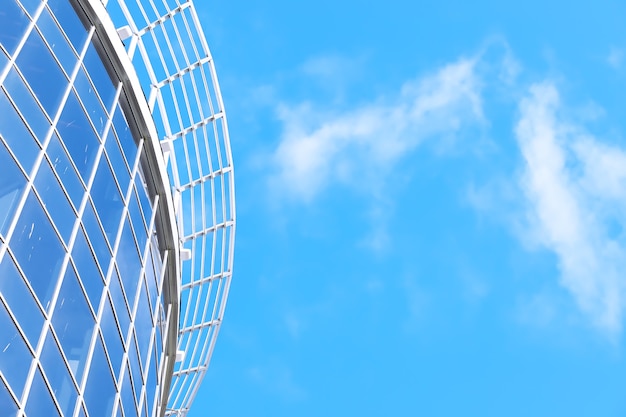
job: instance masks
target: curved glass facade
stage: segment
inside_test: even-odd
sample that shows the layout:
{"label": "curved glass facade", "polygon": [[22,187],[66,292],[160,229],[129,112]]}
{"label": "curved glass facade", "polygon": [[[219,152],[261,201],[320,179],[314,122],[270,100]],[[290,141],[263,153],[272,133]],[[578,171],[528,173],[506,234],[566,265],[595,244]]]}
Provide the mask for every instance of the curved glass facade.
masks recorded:
{"label": "curved glass facade", "polygon": [[[191,3],[142,1],[132,2],[89,0],[4,0],[0,6],[0,414],[11,416],[152,416],[185,415],[206,370],[224,310],[232,268],[234,209],[232,167],[224,114],[211,60]],[[176,32],[179,43],[168,40],[168,30]],[[159,61],[164,74],[155,77]],[[146,8],[158,15],[152,21]],[[124,45],[119,39],[130,30]],[[170,55],[160,52],[164,44]],[[190,61],[192,51],[199,59]]]}

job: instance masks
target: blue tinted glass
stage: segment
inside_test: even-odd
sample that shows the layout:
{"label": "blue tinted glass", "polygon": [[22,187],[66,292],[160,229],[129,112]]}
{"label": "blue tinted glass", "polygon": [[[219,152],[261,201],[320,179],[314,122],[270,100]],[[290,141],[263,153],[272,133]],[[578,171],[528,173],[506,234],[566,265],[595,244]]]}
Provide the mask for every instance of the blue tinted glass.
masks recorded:
{"label": "blue tinted glass", "polygon": [[14,67],[12,67],[5,80],[4,84],[11,98],[16,105],[35,134],[35,138],[40,144],[44,142],[47,133],[50,127],[50,122],[46,117],[42,109],[36,101],[32,94],[28,89]]}
{"label": "blue tinted glass", "polygon": [[151,243],[148,253],[148,256],[145,262],[146,262],[145,271],[149,297],[150,299],[150,304],[153,310],[156,305],[156,301],[158,294],[157,280],[155,274],[153,264],[153,254],[154,248]]}
{"label": "blue tinted glass", "polygon": [[47,149],[47,153],[54,169],[57,175],[60,179],[68,194],[75,208],[78,208],[84,195],[84,189],[76,171],[73,167],[66,152],[62,147],[59,139],[56,133],[53,133],[52,137]]}
{"label": "blue tinted glass", "polygon": [[95,252],[100,267],[103,271],[107,270],[111,257],[110,247],[106,243],[101,227],[97,219],[92,205],[88,202],[85,208],[82,220],[90,242]]}
{"label": "blue tinted glass", "polygon": [[50,332],[48,332],[41,355],[41,363],[53,393],[64,415],[68,416],[72,415],[77,396],[76,388],[59,350],[59,348]]}
{"label": "blue tinted glass", "polygon": [[32,294],[18,271],[11,257],[7,252],[0,263],[0,293],[2,293],[25,334],[30,342],[31,346],[36,346],[44,323],[44,318],[42,313]]}
{"label": "blue tinted glass", "polygon": [[116,390],[114,385],[110,368],[105,355],[101,340],[98,338],[95,347],[84,395],[86,406],[89,413],[90,417],[111,417]]}
{"label": "blue tinted glass", "polygon": [[72,267],[68,265],[55,310],[52,319],[52,323],[64,353],[76,380],[80,380],[83,373],[94,323],[94,319],[89,309],[83,292],[78,283],[76,275]]}
{"label": "blue tinted glass", "polygon": [[0,28],[3,28],[0,32],[0,44],[6,49],[9,54],[13,54],[29,23],[29,19],[19,6],[16,4],[15,0],[4,0],[3,3],[2,8],[0,8]]}
{"label": "blue tinted glass", "polygon": [[25,185],[26,180],[16,164],[15,160],[11,157],[1,140],[0,143],[0,167],[2,167],[2,175],[0,175],[0,234],[5,235],[14,212],[20,195]]}
{"label": "blue tinted glass", "polygon": [[73,8],[70,1],[66,0],[48,0],[48,5],[52,11],[52,15],[56,17],[60,25],[66,33],[72,44],[77,51],[81,50],[83,45],[87,38],[87,31]]}
{"label": "blue tinted glass", "polygon": [[17,58],[16,63],[30,86],[50,117],[53,118],[60,104],[64,92],[69,82],[64,75],[60,67],[54,59],[50,51],[37,31],[33,30],[29,36],[24,47],[20,52]]}
{"label": "blue tinted glass", "polygon": [[59,416],[59,413],[52,399],[50,392],[46,386],[42,376],[41,372],[38,368],[31,386],[25,409],[28,416]]}
{"label": "blue tinted glass", "polygon": [[15,402],[8,391],[8,389],[2,380],[0,378],[0,410],[4,410],[7,415],[15,415],[17,412],[17,406]]}
{"label": "blue tinted glass", "polygon": [[0,90],[0,135],[6,142],[19,161],[26,172],[29,172],[33,165],[36,157],[40,149],[31,133],[27,128],[23,121],[7,98],[4,90]]}
{"label": "blue tinted glass", "polygon": [[77,57],[61,32],[58,26],[54,21],[47,8],[45,8],[39,18],[38,17],[37,25],[43,34],[48,43],[67,74],[71,74],[74,67],[77,61]]}
{"label": "blue tinted glass", "polygon": [[74,223],[76,219],[76,215],[63,191],[48,162],[44,158],[35,179],[35,187],[44,205],[65,242],[68,242]]}
{"label": "blue tinted glass", "polygon": [[147,242],[147,232],[141,213],[139,206],[138,200],[136,194],[133,189],[129,202],[129,212],[131,219],[133,228],[139,249],[142,256]]}
{"label": "blue tinted glass", "polygon": [[152,215],[152,207],[147,192],[146,188],[142,180],[138,174],[135,178],[135,183],[137,195],[139,196],[139,200],[141,204],[142,212],[143,215],[146,220],[146,223],[150,222]]}
{"label": "blue tinted glass", "polygon": [[102,136],[106,123],[107,117],[97,96],[93,86],[92,86],[82,68],[78,73],[75,82],[75,87],[79,97],[80,97],[95,128],[99,136]]}
{"label": "blue tinted glass", "polygon": [[112,247],[117,234],[124,205],[110,168],[105,158],[101,158],[92,188],[92,197],[96,211],[99,217],[109,241]]}
{"label": "blue tinted glass", "polygon": [[115,110],[115,113],[113,119],[114,128],[121,146],[128,165],[132,168],[138,151],[137,146],[127,122],[118,104]]}
{"label": "blue tinted glass", "polygon": [[99,145],[95,132],[91,126],[89,121],[74,92],[71,92],[69,96],[66,104],[57,125],[61,140],[62,140],[85,183],[87,183],[93,167]]}
{"label": "blue tinted glass", "polygon": [[104,285],[100,270],[98,268],[95,257],[89,246],[85,234],[81,228],[77,235],[72,252],[72,258],[75,264],[82,283],[88,296],[91,305],[94,311],[98,310],[99,305]]}
{"label": "blue tinted glass", "polygon": [[125,417],[137,417],[137,407],[135,402],[133,393],[134,391],[133,386],[131,380],[129,368],[128,367],[128,362],[125,367],[123,381],[120,393],[124,409]]}
{"label": "blue tinted glass", "polygon": [[[156,376],[156,367],[155,352],[153,348],[151,351],[150,365],[149,366],[146,387],[156,387],[157,383]],[[155,394],[155,389],[146,389],[148,415],[152,416],[154,406]]]}
{"label": "blue tinted glass", "polygon": [[90,76],[103,103],[106,109],[110,109],[116,94],[116,90],[111,78],[106,70],[93,42],[96,42],[98,37],[94,33],[94,38],[92,42],[89,46],[86,54],[84,58],[84,62],[87,72]]}
{"label": "blue tinted glass", "polygon": [[126,302],[119,278],[116,268],[111,275],[110,290],[114,308],[120,327],[123,336],[125,340],[130,323],[130,317]]}
{"label": "blue tinted glass", "polygon": [[[0,302],[0,353],[0,366],[6,379],[13,391],[18,397],[21,395],[32,357],[22,337],[19,333],[2,302]],[[15,364],[21,364],[21,366],[15,366]]]}
{"label": "blue tinted glass", "polygon": [[65,252],[57,235],[37,199],[31,190],[28,196],[10,243],[17,261],[44,308],[47,309],[55,286],[60,268]]}
{"label": "blue tinted glass", "polygon": [[143,384],[142,379],[141,367],[136,348],[135,338],[133,334],[131,345],[130,343],[128,355],[130,361],[133,381],[135,389],[135,398],[137,403],[139,403],[139,399],[141,392],[141,388]]}
{"label": "blue tinted glass", "polygon": [[151,334],[153,328],[150,307],[147,295],[145,284],[141,286],[139,303],[136,311],[135,326],[139,351],[141,359],[145,363],[148,356],[148,350]]}
{"label": "blue tinted glass", "polygon": [[124,227],[117,256],[117,262],[125,292],[131,304],[134,300],[140,278],[141,263],[134,239],[131,232],[128,220],[124,221]]}
{"label": "blue tinted glass", "polygon": [[111,363],[112,368],[115,370],[116,378],[118,374],[121,366],[124,349],[122,341],[114,315],[110,299],[107,297],[105,304],[102,318],[101,327],[106,347]]}
{"label": "blue tinted glass", "polygon": [[121,190],[125,195],[130,179],[130,174],[124,160],[116,138],[112,130],[109,130],[106,140],[105,145],[106,152]]}

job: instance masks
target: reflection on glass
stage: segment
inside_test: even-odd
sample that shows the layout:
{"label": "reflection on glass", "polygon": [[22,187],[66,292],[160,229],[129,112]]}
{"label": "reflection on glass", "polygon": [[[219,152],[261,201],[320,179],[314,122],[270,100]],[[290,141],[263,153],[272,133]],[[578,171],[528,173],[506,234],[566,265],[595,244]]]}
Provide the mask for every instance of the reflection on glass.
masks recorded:
{"label": "reflection on glass", "polygon": [[64,75],[60,67],[54,59],[39,33],[34,29],[30,34],[23,48],[19,53],[16,63],[28,83],[50,117],[53,118],[61,102],[61,99],[68,84],[68,80]]}
{"label": "reflection on glass", "polygon": [[40,369],[36,369],[35,376],[30,389],[28,399],[26,406],[26,416],[49,416],[51,417],[60,415],[52,399],[50,392],[46,386],[41,373]]}
{"label": "reflection on glass", "polygon": [[127,361],[124,373],[123,383],[121,389],[121,396],[122,402],[124,409],[124,413],[126,417],[132,416],[133,417],[137,417],[137,407],[135,402],[133,392],[134,392]]}
{"label": "reflection on glass", "polygon": [[63,239],[67,244],[76,218],[76,214],[72,208],[48,162],[44,158],[35,179],[35,187],[42,201],[45,208],[46,208]]}
{"label": "reflection on glass", "polygon": [[77,210],[83,197],[84,189],[76,171],[73,167],[69,159],[67,154],[63,148],[56,132],[52,136],[51,140],[48,145],[47,153],[53,168],[57,175],[60,179],[62,184],[69,195],[74,206]]}
{"label": "reflection on glass", "polygon": [[114,315],[110,299],[107,297],[105,302],[101,325],[101,328],[105,344],[106,350],[109,356],[112,367],[117,372],[121,366],[124,349],[122,341]]}
{"label": "reflection on glass", "polygon": [[92,188],[97,191],[92,196],[96,210],[111,246],[113,246],[116,238],[124,204],[121,196],[113,177],[110,167],[105,158],[101,158],[96,174]]}
{"label": "reflection on glass", "polygon": [[24,169],[24,171],[29,172],[33,165],[36,157],[40,149],[36,143],[33,136],[24,123],[7,97],[5,91],[0,89],[0,113],[2,116],[0,119],[0,135],[6,142],[9,148],[13,152]]}
{"label": "reflection on glass", "polygon": [[57,279],[59,271],[65,252],[58,237],[35,195],[31,191],[26,199],[26,203],[22,211],[10,244],[16,259],[43,307],[47,310]]}
{"label": "reflection on glass", "polygon": [[43,315],[34,297],[27,287],[12,258],[7,252],[0,263],[0,292],[5,298],[20,326],[26,335],[32,347],[37,345],[44,321]]}
{"label": "reflection on glass", "polygon": [[106,109],[110,109],[112,105],[116,90],[111,78],[106,70],[94,44],[94,43],[98,41],[98,36],[94,33],[94,38],[88,47],[87,52],[84,58],[84,62],[87,72],[90,76],[103,103]]}
{"label": "reflection on glass", "polygon": [[[151,356],[149,364],[146,387],[157,387],[156,370],[156,356],[155,351],[153,348],[151,351]],[[148,408],[147,406],[148,415],[152,416],[154,405],[156,390],[154,389],[146,389],[147,402]]]}
{"label": "reflection on glass", "polygon": [[130,323],[130,316],[125,297],[123,292],[117,271],[114,267],[111,277],[109,290],[110,290],[114,308],[124,340],[125,340]]}
{"label": "reflection on glass", "polygon": [[70,92],[65,106],[57,125],[60,136],[68,151],[84,182],[88,183],[89,175],[93,167],[99,145],[96,135],[89,121],[74,92]]}
{"label": "reflection on glass", "polygon": [[128,166],[132,168],[137,154],[138,149],[130,129],[123,113],[118,105],[115,110],[113,120],[114,128],[123,151]]}
{"label": "reflection on glass", "polygon": [[100,271],[97,266],[95,258],[87,242],[87,239],[82,229],[80,229],[77,235],[72,252],[72,258],[75,264],[82,283],[88,296],[91,305],[94,311],[98,310],[104,284]]}
{"label": "reflection on glass", "polygon": [[16,164],[15,160],[10,156],[4,144],[0,140],[0,167],[2,167],[2,175],[0,175],[0,234],[5,235],[9,225],[10,220],[14,212],[20,195],[26,182],[26,180]]}
{"label": "reflection on glass", "polygon": [[110,368],[103,349],[102,342],[98,336],[95,346],[88,378],[85,389],[84,398],[90,417],[107,417],[111,416],[115,396],[116,392]]}
{"label": "reflection on glass", "polygon": [[82,47],[87,37],[87,32],[84,26],[80,20],[70,1],[66,0],[48,0],[48,7],[50,7],[53,16],[58,20],[60,25],[64,30],[70,41],[77,51],[81,51]]}
{"label": "reflection on glass", "polygon": [[134,384],[135,390],[135,397],[137,404],[139,404],[141,392],[142,383],[142,379],[141,366],[138,357],[136,347],[135,338],[134,333],[129,348],[128,356],[130,361],[132,374],[132,379]]}
{"label": "reflection on glass", "polygon": [[126,218],[117,256],[117,261],[120,274],[125,292],[129,301],[131,302],[135,299],[139,278],[140,280],[141,262],[137,249],[130,227],[128,219]]}
{"label": "reflection on glass", "polygon": [[142,217],[137,198],[136,194],[133,189],[129,202],[129,213],[131,218],[133,229],[137,242],[138,247],[141,255],[143,256],[143,253],[148,237],[147,231]]}
{"label": "reflection on glass", "polygon": [[57,58],[68,75],[71,74],[77,59],[71,47],[66,40],[58,26],[54,21],[47,8],[45,8],[37,21],[37,25],[43,34],[44,37],[52,49],[54,54]]}
{"label": "reflection on glass", "polygon": [[144,283],[140,290],[140,297],[135,320],[135,327],[137,335],[137,340],[141,359],[145,364],[148,354],[148,350],[152,328],[153,328],[150,307],[147,294],[147,290]]}
{"label": "reflection on glass", "polygon": [[68,265],[52,320],[52,323],[63,351],[69,363],[72,372],[76,380],[80,381],[83,373],[94,323],[94,319],[89,309],[84,295],[78,283],[78,279],[72,267]]}
{"label": "reflection on glass", "polygon": [[[23,339],[9,315],[3,303],[0,301],[0,353],[0,367],[3,371],[3,374],[15,394],[19,397],[22,392],[32,357]],[[22,366],[15,366],[16,363],[24,365]]]}
{"label": "reflection on glass", "polygon": [[102,136],[105,126],[107,118],[108,119],[100,102],[94,88],[88,79],[83,69],[78,72],[75,82],[75,88],[84,105],[88,115],[99,136]]}
{"label": "reflection on glass", "polygon": [[59,350],[59,348],[50,332],[48,332],[46,338],[41,355],[41,363],[54,395],[64,415],[68,416],[72,415],[77,395],[75,386]]}
{"label": "reflection on glass", "polygon": [[12,67],[5,80],[4,85],[16,106],[20,111],[35,135],[35,138],[40,144],[44,142],[47,133],[50,127],[50,122],[46,117],[42,109],[36,101],[32,94],[28,89],[14,67]]}
{"label": "reflection on glass", "polygon": [[107,270],[111,257],[110,247],[107,244],[103,234],[102,229],[96,217],[92,204],[88,202],[85,208],[82,219],[87,235],[96,255],[100,267],[103,271]]}
{"label": "reflection on glass", "polygon": [[0,27],[3,28],[0,32],[0,44],[6,49],[9,54],[13,54],[20,40],[27,28],[29,23],[29,19],[17,4],[15,0],[4,0],[2,6],[0,13]]}
{"label": "reflection on glass", "polygon": [[105,144],[105,148],[107,155],[120,188],[125,195],[130,179],[130,175],[127,167],[125,163],[115,135],[113,134],[113,130],[109,130],[107,136]]}

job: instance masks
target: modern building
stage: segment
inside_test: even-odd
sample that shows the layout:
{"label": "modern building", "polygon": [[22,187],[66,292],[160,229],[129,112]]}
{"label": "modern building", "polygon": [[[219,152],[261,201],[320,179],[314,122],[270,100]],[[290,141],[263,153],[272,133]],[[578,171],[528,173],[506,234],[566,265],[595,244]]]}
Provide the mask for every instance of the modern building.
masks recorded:
{"label": "modern building", "polygon": [[185,416],[205,375],[223,315],[232,272],[235,224],[233,169],[226,120],[213,62],[192,0],[1,0],[0,5],[0,416],[38,417]]}

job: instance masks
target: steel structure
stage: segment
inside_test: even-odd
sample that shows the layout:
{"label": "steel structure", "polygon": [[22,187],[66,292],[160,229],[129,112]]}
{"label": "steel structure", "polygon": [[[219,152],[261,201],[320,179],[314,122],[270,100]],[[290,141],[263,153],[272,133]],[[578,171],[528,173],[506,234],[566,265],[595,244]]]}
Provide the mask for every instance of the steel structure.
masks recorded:
{"label": "steel structure", "polygon": [[[119,415],[186,416],[207,369],[224,312],[232,272],[235,224],[233,168],[226,120],[213,62],[192,1],[170,0],[5,0],[0,7],[0,250],[0,344],[0,400],[0,411],[15,409],[18,416],[59,415],[108,417],[108,412]],[[68,326],[90,337],[76,341],[65,334]],[[10,368],[13,360],[28,363],[23,374]],[[20,300],[33,299],[32,312],[24,312]],[[90,318],[84,324],[78,311]]]}

